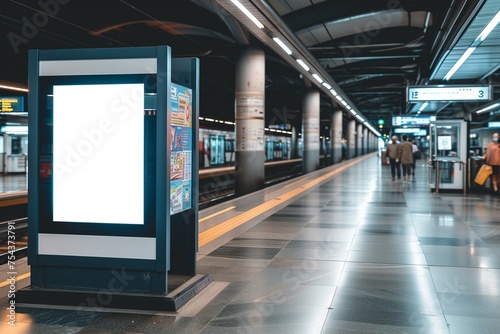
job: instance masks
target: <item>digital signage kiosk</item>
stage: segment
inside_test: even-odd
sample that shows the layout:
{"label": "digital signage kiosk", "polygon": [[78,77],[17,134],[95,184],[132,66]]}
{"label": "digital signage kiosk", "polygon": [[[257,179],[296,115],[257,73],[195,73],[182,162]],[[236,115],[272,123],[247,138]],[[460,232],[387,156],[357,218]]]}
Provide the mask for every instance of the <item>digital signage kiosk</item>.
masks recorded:
{"label": "digital signage kiosk", "polygon": [[[175,309],[189,299],[189,295],[170,297],[174,303],[169,305],[167,296],[178,286],[177,281],[190,282],[182,291],[197,290],[211,282],[211,275],[196,275],[196,266],[198,207],[197,191],[198,155],[192,144],[197,143],[199,74],[199,59],[172,58],[169,46],[156,47],[56,50],[31,50],[29,54],[29,184],[28,201],[29,241],[28,260],[31,267],[31,287],[20,294],[25,303],[37,302],[37,296],[46,303],[66,304],[85,307],[85,294],[103,294],[111,297],[103,299],[102,307],[124,307],[154,309]],[[137,302],[136,296],[141,296],[142,304]],[[43,297],[44,291],[51,294]]]}

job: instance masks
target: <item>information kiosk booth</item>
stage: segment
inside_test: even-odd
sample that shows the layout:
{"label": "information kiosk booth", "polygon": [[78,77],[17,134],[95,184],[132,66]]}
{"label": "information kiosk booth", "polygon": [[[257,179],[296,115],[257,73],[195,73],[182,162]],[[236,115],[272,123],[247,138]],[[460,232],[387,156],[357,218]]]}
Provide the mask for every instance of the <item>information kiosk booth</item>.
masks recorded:
{"label": "information kiosk booth", "polygon": [[85,308],[89,299],[99,307],[163,310],[176,310],[212,281],[211,275],[196,275],[196,260],[198,227],[198,156],[196,147],[198,129],[199,61],[194,58],[172,59],[170,46],[153,47],[57,50],[31,50],[29,54],[29,183],[28,202],[29,240],[28,261],[31,268],[31,287],[18,292],[18,303],[71,305]]}
{"label": "information kiosk booth", "polygon": [[429,126],[429,152],[428,163],[430,174],[430,189],[438,193],[441,190],[460,191],[467,192],[467,164],[468,158],[467,154],[468,150],[468,123],[463,120],[437,120],[431,122]]}

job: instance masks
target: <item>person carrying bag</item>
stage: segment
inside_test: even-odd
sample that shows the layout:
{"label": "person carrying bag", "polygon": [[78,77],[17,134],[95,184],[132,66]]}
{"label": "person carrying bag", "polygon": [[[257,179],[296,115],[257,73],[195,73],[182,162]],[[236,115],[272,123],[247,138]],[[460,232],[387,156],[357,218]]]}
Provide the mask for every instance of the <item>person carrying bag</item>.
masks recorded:
{"label": "person carrying bag", "polygon": [[493,191],[496,193],[498,192],[498,177],[500,173],[500,151],[499,134],[495,132],[492,137],[492,142],[489,143],[486,149],[486,151],[482,158],[486,163],[482,165],[476,177],[477,181],[474,181],[482,186],[490,174],[492,178]]}

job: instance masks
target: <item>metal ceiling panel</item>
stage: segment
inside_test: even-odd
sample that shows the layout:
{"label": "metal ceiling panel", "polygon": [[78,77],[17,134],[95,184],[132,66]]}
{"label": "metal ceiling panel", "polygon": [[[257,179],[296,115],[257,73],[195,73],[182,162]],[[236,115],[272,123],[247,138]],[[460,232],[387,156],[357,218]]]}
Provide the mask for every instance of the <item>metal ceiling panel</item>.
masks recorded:
{"label": "metal ceiling panel", "polygon": [[[309,0],[286,0],[286,2],[290,8],[292,8],[293,11],[299,10],[306,7],[310,6],[311,4]],[[271,5],[273,2],[274,1],[270,1]]]}
{"label": "metal ceiling panel", "polygon": [[[303,42],[307,47],[316,45],[321,43],[325,41],[328,41],[332,39],[328,31],[328,30],[323,27],[317,27],[319,28],[311,29],[306,29],[314,36],[315,40],[315,44],[306,44],[303,40]],[[302,40],[301,36],[298,37]]]}
{"label": "metal ceiling panel", "polygon": [[[379,29],[407,26],[409,25],[408,12],[402,10],[394,11],[385,11],[367,14],[347,19],[326,22],[323,24],[319,24],[296,32],[297,36],[302,39],[303,33],[310,33],[314,34],[320,43],[326,42],[330,40],[344,37],[361,33],[365,33],[365,37],[369,38],[370,34],[378,34]],[[424,27],[427,12],[421,11],[411,13],[411,26],[416,27]],[[325,26],[327,27],[329,34],[322,34]],[[307,44],[307,46],[312,46]]]}
{"label": "metal ceiling panel", "polygon": [[[481,44],[476,49],[452,77],[451,80],[461,80],[480,79],[498,67],[500,63],[500,26],[497,26]],[[448,54],[443,62],[430,78],[433,80],[443,80],[446,75],[465,51],[476,39],[500,9],[500,1],[496,0],[488,0],[483,6],[459,40]]]}
{"label": "metal ceiling panel", "polygon": [[300,37],[301,42],[307,47],[309,46],[318,44],[319,42],[316,37],[313,33],[306,30]]}
{"label": "metal ceiling panel", "polygon": [[286,0],[270,0],[268,2],[280,16],[282,16],[288,14],[293,11],[293,10]]}

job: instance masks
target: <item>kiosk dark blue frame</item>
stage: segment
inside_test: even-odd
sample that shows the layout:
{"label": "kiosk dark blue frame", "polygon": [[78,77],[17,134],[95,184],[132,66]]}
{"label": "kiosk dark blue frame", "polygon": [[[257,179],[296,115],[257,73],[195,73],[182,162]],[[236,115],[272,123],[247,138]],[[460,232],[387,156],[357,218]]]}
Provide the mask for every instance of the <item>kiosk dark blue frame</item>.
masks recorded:
{"label": "kiosk dark blue frame", "polygon": [[[29,241],[28,260],[31,269],[31,286],[18,294],[18,302],[69,305],[85,307],[89,296],[101,297],[101,307],[176,310],[212,281],[211,275],[196,275],[196,256],[198,240],[198,155],[196,150],[198,139],[199,59],[172,58],[169,46],[155,47],[57,50],[31,50],[29,54],[29,160],[28,201]],[[173,141],[176,128],[182,133],[182,151],[175,154],[183,159],[173,159]],[[180,171],[182,181],[177,194],[171,187],[175,178],[174,171]],[[179,210],[171,210],[172,202],[178,197],[184,201]],[[180,89],[184,100],[172,101]],[[179,121],[187,123],[183,127],[175,126]],[[172,290],[181,291],[172,296]]]}

